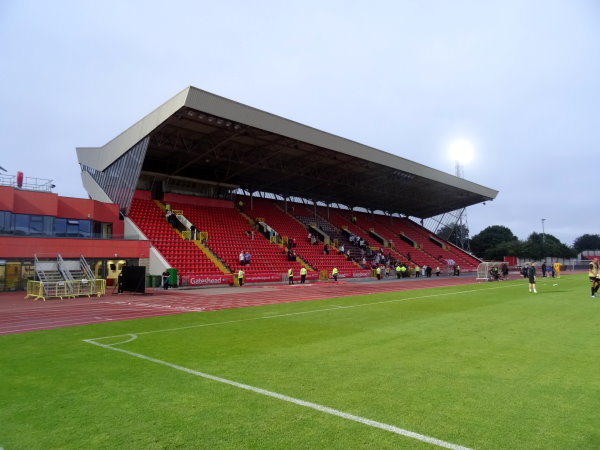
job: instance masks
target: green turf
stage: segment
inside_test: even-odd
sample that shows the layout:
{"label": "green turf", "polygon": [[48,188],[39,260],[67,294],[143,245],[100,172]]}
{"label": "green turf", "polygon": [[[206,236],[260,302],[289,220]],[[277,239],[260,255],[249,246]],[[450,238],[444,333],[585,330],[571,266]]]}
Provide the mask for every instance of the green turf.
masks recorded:
{"label": "green turf", "polygon": [[0,449],[73,448],[347,449],[354,448],[391,449],[434,448],[430,444],[197,376],[127,354],[89,344],[82,340],[132,333],[139,337],[126,343],[127,335],[97,341],[123,350],[317,404],[463,446],[481,449],[599,449],[600,351],[599,345],[600,299],[591,299],[585,275],[570,275],[557,280],[538,280],[538,295],[529,294],[524,280],[274,305],[99,324],[0,337]]}

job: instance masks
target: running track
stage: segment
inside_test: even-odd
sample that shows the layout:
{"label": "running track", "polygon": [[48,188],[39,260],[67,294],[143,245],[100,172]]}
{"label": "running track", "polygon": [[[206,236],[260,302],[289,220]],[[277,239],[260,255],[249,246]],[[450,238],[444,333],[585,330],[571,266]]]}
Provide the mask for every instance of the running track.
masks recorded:
{"label": "running track", "polygon": [[62,300],[35,301],[24,298],[26,292],[0,293],[0,335],[19,333],[95,323],[133,319],[201,311],[215,310],[300,301],[315,300],[347,296],[472,284],[476,282],[474,274],[462,277],[450,277],[403,280],[320,282],[302,285],[298,284],[290,286],[286,284],[255,286],[189,289],[173,289],[166,291],[154,288],[147,289],[145,294],[131,294],[127,293],[119,295],[108,292],[102,297],[66,299]]}

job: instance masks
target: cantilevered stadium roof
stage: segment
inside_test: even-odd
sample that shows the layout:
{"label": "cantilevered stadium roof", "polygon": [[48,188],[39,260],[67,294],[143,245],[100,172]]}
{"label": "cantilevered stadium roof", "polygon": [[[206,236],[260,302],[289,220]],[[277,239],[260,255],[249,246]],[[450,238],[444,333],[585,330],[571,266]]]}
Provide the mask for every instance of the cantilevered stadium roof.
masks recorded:
{"label": "cantilevered stadium roof", "polygon": [[251,192],[268,192],[287,197],[293,196],[328,203],[335,203],[421,218],[426,218],[496,198],[497,191],[371,147],[327,133],[189,86],[101,148],[76,148],[84,185],[93,199],[121,203],[121,210],[127,212],[131,198],[122,193],[134,187],[142,187],[151,180],[197,183],[228,190],[239,188]]}

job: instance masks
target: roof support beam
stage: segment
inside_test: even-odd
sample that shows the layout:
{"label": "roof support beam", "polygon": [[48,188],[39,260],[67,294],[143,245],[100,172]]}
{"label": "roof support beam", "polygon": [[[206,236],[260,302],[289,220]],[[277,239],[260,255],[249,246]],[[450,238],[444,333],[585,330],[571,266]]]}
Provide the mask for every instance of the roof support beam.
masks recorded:
{"label": "roof support beam", "polygon": [[169,175],[176,175],[186,168],[192,165],[212,152],[223,146],[227,143],[231,141],[242,133],[242,130],[238,130],[237,132],[232,134],[196,157],[190,160],[185,164],[181,166]]}
{"label": "roof support beam", "polygon": [[[279,154],[284,150],[281,147],[273,152],[265,152],[264,157],[260,158],[253,163],[245,165],[245,166],[236,172],[231,173],[220,181],[226,182],[230,179],[238,176],[251,170],[269,160],[273,158],[273,156]],[[254,150],[266,149],[272,145],[276,145],[284,139],[279,140],[281,141],[272,142],[268,143],[266,142],[263,144],[254,148]]]}

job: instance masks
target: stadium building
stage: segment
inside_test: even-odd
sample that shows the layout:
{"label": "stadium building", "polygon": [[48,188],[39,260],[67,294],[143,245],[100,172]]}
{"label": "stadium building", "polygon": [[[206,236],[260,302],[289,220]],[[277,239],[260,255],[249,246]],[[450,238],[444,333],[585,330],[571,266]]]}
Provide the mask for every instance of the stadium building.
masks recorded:
{"label": "stadium building", "polygon": [[[62,257],[73,258],[77,252],[90,260],[95,276],[114,280],[122,264],[146,266],[146,274],[158,275],[168,268],[177,269],[181,285],[231,284],[241,268],[247,282],[280,281],[290,268],[297,274],[305,267],[308,280],[327,276],[335,266],[341,277],[371,276],[371,267],[385,260],[405,264],[409,267],[459,264],[463,269],[474,270],[479,261],[421,226],[425,219],[496,198],[497,191],[405,159],[194,88],[188,87],[100,148],[76,148],[83,183],[90,199],[69,199],[35,189],[28,189],[5,176],[0,203],[0,286],[5,290],[20,287],[25,279],[35,276],[34,255],[69,253]],[[60,233],[63,221],[73,232]]]}

